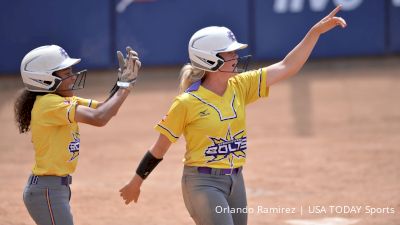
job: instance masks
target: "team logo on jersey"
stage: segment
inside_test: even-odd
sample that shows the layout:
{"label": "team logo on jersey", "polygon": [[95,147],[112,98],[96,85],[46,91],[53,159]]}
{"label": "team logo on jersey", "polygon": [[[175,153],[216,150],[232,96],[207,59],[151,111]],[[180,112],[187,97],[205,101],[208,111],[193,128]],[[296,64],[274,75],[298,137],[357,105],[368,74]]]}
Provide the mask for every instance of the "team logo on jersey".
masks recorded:
{"label": "team logo on jersey", "polygon": [[205,150],[205,157],[212,157],[207,163],[224,160],[227,159],[233,168],[233,158],[245,158],[246,156],[245,150],[247,149],[247,138],[244,134],[244,130],[241,131],[233,135],[231,135],[230,127],[229,127],[225,138],[221,138],[209,137],[214,144],[210,146]]}
{"label": "team logo on jersey", "polygon": [[68,147],[69,152],[71,153],[71,157],[69,161],[70,162],[77,158],[79,155],[80,139],[80,135],[77,131],[76,133],[72,133],[73,139],[69,144]]}

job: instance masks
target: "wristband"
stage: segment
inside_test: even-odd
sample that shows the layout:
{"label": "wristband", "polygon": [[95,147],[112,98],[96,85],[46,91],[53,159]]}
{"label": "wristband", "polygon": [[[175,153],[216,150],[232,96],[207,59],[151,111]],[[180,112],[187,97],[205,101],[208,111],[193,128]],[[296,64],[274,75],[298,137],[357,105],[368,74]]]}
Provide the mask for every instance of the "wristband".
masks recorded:
{"label": "wristband", "polygon": [[137,175],[139,175],[143,180],[147,178],[148,176],[153,170],[162,160],[162,158],[160,159],[156,158],[148,151],[143,158],[140,163],[136,171]]}

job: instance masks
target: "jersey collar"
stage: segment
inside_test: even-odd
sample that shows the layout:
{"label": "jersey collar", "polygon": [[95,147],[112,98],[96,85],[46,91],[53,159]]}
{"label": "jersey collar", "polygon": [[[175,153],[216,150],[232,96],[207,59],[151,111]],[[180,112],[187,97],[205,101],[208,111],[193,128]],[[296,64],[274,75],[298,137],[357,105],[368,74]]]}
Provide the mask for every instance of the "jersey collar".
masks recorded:
{"label": "jersey collar", "polygon": [[197,91],[199,88],[201,84],[201,80],[197,81],[190,85],[190,87],[184,92],[190,92]]}

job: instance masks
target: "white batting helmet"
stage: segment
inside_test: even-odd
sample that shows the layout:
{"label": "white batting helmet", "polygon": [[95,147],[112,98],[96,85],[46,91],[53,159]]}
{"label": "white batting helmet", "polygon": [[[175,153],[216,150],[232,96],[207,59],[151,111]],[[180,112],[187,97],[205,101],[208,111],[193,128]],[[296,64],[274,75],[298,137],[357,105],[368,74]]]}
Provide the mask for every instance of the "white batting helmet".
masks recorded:
{"label": "white batting helmet", "polygon": [[58,88],[62,81],[61,78],[54,76],[53,73],[60,70],[65,69],[79,63],[81,59],[70,58],[65,50],[59,46],[55,45],[46,45],[34,49],[27,53],[21,62],[21,66],[20,70],[24,85],[29,91],[42,92],[54,92]]}
{"label": "white batting helmet", "polygon": [[188,48],[189,50],[189,57],[193,66],[200,69],[213,72],[219,69],[224,63],[224,59],[218,56],[218,53],[234,51],[248,47],[247,44],[238,43],[232,31],[225,27],[214,26],[210,26],[202,29],[196,32],[190,39]]}

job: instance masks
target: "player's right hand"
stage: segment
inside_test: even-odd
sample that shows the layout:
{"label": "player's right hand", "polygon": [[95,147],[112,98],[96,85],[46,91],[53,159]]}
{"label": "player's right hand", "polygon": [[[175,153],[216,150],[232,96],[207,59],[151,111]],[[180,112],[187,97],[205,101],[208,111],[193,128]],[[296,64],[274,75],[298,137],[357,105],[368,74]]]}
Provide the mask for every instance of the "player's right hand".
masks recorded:
{"label": "player's right hand", "polygon": [[138,72],[141,66],[141,63],[138,57],[138,55],[130,46],[126,47],[126,50],[127,54],[125,59],[123,55],[120,51],[117,51],[117,55],[119,64],[118,75],[118,86],[123,87],[128,86],[135,83],[138,75]]}
{"label": "player's right hand", "polygon": [[143,181],[139,176],[135,175],[135,177],[126,185],[121,189],[119,191],[121,196],[125,202],[125,204],[128,204],[132,202],[133,200],[136,204],[137,203],[140,193],[140,187]]}
{"label": "player's right hand", "polygon": [[339,5],[331,12],[325,17],[313,26],[313,30],[315,30],[318,34],[322,34],[329,31],[335,27],[338,26],[344,28],[347,26],[346,22],[343,18],[334,16],[341,10],[342,6],[340,5]]}

